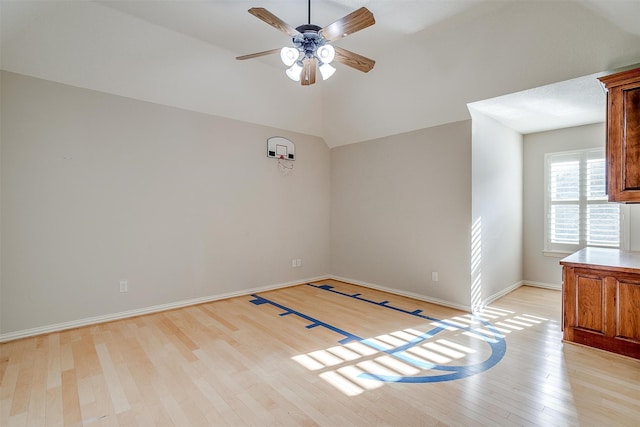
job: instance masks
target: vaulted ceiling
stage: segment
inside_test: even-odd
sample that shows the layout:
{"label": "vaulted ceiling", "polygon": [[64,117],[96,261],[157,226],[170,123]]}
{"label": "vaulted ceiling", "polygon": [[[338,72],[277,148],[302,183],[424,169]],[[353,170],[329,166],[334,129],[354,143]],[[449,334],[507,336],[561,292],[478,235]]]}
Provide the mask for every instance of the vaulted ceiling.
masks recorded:
{"label": "vaulted ceiling", "polygon": [[312,0],[311,22],[322,27],[363,5],[375,14],[376,24],[335,43],[340,46],[377,60],[375,67],[368,75],[338,64],[335,76],[306,88],[287,79],[276,55],[238,62],[236,56],[280,47],[289,43],[288,37],[247,13],[249,7],[264,7],[294,27],[307,22],[307,0],[286,0],[54,1],[24,1],[0,0],[1,37],[0,66],[5,70],[114,94],[324,137],[329,147],[358,142],[469,118],[468,104],[613,69],[640,62],[640,2],[633,0],[500,1],[490,0]]}

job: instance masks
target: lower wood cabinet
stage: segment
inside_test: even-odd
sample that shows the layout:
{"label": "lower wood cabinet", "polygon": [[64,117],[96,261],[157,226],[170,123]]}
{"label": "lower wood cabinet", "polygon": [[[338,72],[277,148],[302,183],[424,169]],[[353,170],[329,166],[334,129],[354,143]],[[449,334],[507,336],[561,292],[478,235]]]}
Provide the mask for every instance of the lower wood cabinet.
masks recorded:
{"label": "lower wood cabinet", "polygon": [[609,249],[587,248],[562,260],[563,270],[563,337],[565,341],[572,342],[597,348],[640,359],[640,253]]}

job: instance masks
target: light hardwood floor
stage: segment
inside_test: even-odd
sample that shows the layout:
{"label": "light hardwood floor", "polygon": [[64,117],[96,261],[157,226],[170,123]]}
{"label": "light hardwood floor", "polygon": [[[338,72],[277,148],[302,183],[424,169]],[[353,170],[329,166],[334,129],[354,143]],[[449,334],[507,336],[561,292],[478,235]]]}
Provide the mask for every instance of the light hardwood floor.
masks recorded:
{"label": "light hardwood floor", "polygon": [[247,296],[5,343],[0,346],[0,426],[227,426],[326,426],[535,425],[640,426],[640,362],[560,342],[560,292],[523,286],[495,303],[480,316],[493,327],[462,312],[358,286],[328,280],[259,294],[259,298]]}

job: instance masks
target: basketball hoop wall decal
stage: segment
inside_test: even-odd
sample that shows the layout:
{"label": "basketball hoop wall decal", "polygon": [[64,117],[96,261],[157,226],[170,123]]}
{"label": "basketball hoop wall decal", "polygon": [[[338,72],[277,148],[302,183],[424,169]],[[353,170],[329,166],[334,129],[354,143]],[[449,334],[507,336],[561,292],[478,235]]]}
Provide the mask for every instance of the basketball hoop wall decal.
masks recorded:
{"label": "basketball hoop wall decal", "polygon": [[295,146],[293,142],[283,137],[272,137],[267,139],[267,157],[278,159],[278,169],[283,175],[287,175],[291,173],[293,169],[293,162],[295,159]]}

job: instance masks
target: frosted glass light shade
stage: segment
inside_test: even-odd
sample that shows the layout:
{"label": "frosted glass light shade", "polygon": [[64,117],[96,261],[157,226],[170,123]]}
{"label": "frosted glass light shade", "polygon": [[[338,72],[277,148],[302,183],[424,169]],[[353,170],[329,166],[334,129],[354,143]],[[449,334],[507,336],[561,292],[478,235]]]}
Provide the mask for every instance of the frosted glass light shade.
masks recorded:
{"label": "frosted glass light shade", "polygon": [[327,63],[323,63],[319,68],[320,72],[324,81],[328,79],[335,73],[336,69],[332,66]]}
{"label": "frosted glass light shade", "polygon": [[302,67],[298,62],[294,62],[292,66],[286,70],[286,73],[288,77],[292,80],[296,81],[300,81],[301,75]]}
{"label": "frosted glass light shade", "polygon": [[283,63],[287,66],[291,66],[295,63],[299,56],[300,52],[296,48],[290,47],[283,47],[280,53],[280,57]]}
{"label": "frosted glass light shade", "polygon": [[335,56],[335,50],[333,46],[328,44],[327,44],[317,49],[317,55],[321,62],[328,64],[332,62]]}

